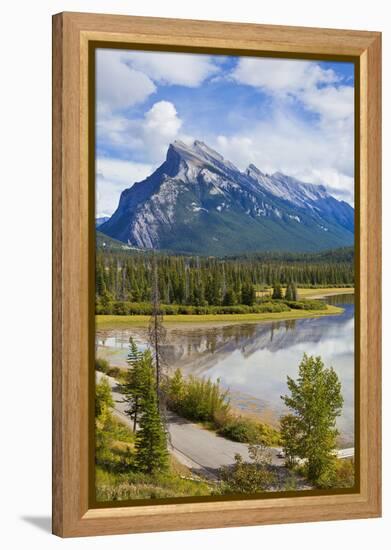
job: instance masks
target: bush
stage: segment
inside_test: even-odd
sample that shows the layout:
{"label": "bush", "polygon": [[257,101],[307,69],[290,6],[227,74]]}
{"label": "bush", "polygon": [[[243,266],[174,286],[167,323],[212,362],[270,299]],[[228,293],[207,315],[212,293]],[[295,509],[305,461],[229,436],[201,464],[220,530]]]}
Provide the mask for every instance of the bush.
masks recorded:
{"label": "bush", "polygon": [[239,418],[233,418],[224,426],[218,430],[218,433],[223,436],[234,441],[245,443],[260,443],[261,435],[260,431],[257,424],[253,421],[249,419]]}
{"label": "bush", "polygon": [[[289,311],[289,306],[283,301],[269,301],[257,303],[251,306],[247,305],[240,305],[198,306],[174,304],[161,304],[161,312],[165,315],[197,315],[220,314],[228,314],[267,313]],[[96,314],[135,315],[152,315],[152,307],[150,303],[138,302],[130,302],[125,301],[121,302],[113,302],[108,309],[97,303],[96,310]]]}
{"label": "bush", "polygon": [[113,378],[119,378],[121,374],[121,371],[120,367],[114,366],[110,366],[107,372],[107,375]]}
{"label": "bush", "polygon": [[336,459],[325,475],[321,476],[317,482],[317,486],[320,488],[334,488],[338,489],[343,488],[350,488],[354,486],[355,480],[355,472],[354,461],[351,459]]}
{"label": "bush", "polygon": [[327,303],[321,300],[304,300],[302,301],[285,301],[285,302],[291,309],[308,310],[323,310],[327,309]]}
{"label": "bush", "polygon": [[264,491],[270,489],[272,485],[276,483],[276,476],[271,470],[271,456],[267,449],[261,445],[249,445],[249,455],[252,462],[245,462],[240,454],[235,454],[235,464],[231,467],[227,466],[220,469],[220,479],[224,482],[223,492],[228,493],[244,493],[251,494]]}
{"label": "bush", "polygon": [[111,377],[117,379],[121,377],[122,372],[123,372],[120,367],[116,366],[110,366],[110,364],[107,359],[101,358],[96,358],[95,361],[95,370],[101,372]]}
{"label": "bush", "polygon": [[239,416],[234,416],[231,412],[229,400],[229,392],[221,389],[218,381],[214,383],[209,379],[199,379],[192,376],[184,378],[181,371],[177,369],[172,377],[168,378],[164,389],[167,399],[167,405],[169,409],[174,411],[185,418],[192,420],[211,423],[213,429],[216,429],[219,434],[234,441],[252,444],[261,444],[269,446],[275,446],[280,444],[280,435],[277,430],[267,425],[252,419]]}
{"label": "bush", "polygon": [[109,374],[108,373],[110,367],[109,363],[106,359],[100,358],[96,358],[95,361],[95,369],[100,372],[107,374]]}
{"label": "bush", "polygon": [[223,436],[234,441],[252,444],[262,444],[268,446],[275,446],[280,444],[280,435],[278,431],[271,427],[252,419],[240,417],[230,417],[227,421],[225,425],[218,430],[218,433]]}
{"label": "bush", "polygon": [[112,309],[114,315],[127,315],[128,308],[127,304],[129,303],[125,302],[115,302]]}
{"label": "bush", "polygon": [[214,422],[216,417],[220,418],[228,413],[229,409],[228,391],[222,391],[219,385],[219,381],[214,383],[209,379],[199,379],[193,376],[185,379],[178,368],[173,377],[168,380],[166,391],[168,405],[170,409],[191,420],[200,421],[209,421]]}

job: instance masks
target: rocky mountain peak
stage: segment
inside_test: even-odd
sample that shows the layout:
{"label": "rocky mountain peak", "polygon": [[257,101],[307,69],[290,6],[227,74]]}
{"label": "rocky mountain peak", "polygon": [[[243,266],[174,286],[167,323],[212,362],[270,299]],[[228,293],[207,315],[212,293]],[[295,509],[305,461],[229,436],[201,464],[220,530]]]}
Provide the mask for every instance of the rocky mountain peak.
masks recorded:
{"label": "rocky mountain peak", "polygon": [[251,163],[247,168],[245,172],[249,177],[253,177],[255,179],[259,176],[265,176],[265,175],[258,167]]}
{"label": "rocky mountain peak", "polygon": [[349,245],[353,242],[354,212],[350,206],[336,199],[326,191],[325,187],[305,183],[279,172],[271,175],[263,173],[253,163],[243,172],[219,153],[200,140],[189,143],[177,140],[169,145],[165,162],[146,179],[135,184],[122,192],[118,207],[110,219],[100,226],[101,231],[107,235],[136,247],[218,255],[255,250],[314,250]]}
{"label": "rocky mountain peak", "polygon": [[194,169],[209,168],[222,172],[240,172],[238,168],[230,162],[225,160],[223,156],[200,140],[196,140],[191,144],[186,144],[184,141],[176,140],[170,144],[167,154],[167,162],[171,163],[175,160],[179,169],[179,164],[185,165]]}

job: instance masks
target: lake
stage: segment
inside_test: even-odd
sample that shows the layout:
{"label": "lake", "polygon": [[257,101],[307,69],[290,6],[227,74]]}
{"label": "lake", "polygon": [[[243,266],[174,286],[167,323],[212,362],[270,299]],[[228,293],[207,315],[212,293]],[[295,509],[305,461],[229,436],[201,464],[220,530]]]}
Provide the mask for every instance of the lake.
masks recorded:
{"label": "lake", "polygon": [[[328,297],[327,302],[344,308],[344,312],[339,315],[275,322],[220,324],[187,324],[167,325],[167,336],[164,351],[165,363],[169,369],[181,368],[184,373],[219,380],[224,388],[230,388],[232,406],[247,413],[250,412],[273,424],[286,409],[280,397],[287,391],[287,375],[296,379],[299,364],[305,352],[311,355],[321,356],[326,366],[335,368],[341,382],[344,401],[343,413],[338,420],[338,427],[341,433],[340,444],[344,446],[352,446],[354,442],[354,295],[348,294]],[[147,329],[140,327],[132,327],[128,329],[97,330],[96,343],[98,356],[107,358],[112,365],[125,366],[129,337],[132,336],[143,350],[147,344]]]}

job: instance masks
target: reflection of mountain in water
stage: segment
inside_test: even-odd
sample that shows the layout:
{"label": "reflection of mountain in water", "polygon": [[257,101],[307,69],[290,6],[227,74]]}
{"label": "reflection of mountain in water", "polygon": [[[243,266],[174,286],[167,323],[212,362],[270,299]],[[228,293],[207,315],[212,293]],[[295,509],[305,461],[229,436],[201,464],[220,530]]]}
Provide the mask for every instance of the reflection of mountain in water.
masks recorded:
{"label": "reflection of mountain in water", "polygon": [[[345,307],[341,315],[276,322],[233,324],[224,326],[207,324],[167,326],[167,341],[163,350],[166,365],[171,369],[180,368],[187,374],[210,377],[215,381],[218,377],[224,387],[229,387],[234,406],[265,415],[265,411],[276,419],[284,409],[280,396],[285,393],[287,376],[296,378],[298,366],[304,353],[321,356],[327,368],[333,365],[341,381],[344,400],[342,417],[338,421],[344,442],[348,447],[353,443],[354,395],[354,297],[345,295],[328,298],[328,302]],[[147,329],[133,327],[129,329],[97,332],[97,343],[100,355],[109,359],[112,364],[126,365],[129,336],[134,337],[143,350],[147,340]]]}
{"label": "reflection of mountain in water", "polygon": [[326,339],[338,337],[344,331],[343,327],[351,322],[353,315],[353,305],[347,304],[343,314],[337,316],[295,320],[257,324],[249,324],[193,328],[188,327],[169,330],[169,344],[164,345],[164,356],[168,365],[178,367],[197,375],[205,374],[215,363],[220,362],[238,349],[245,360],[255,353],[264,350],[274,353],[282,349],[286,350],[299,344],[307,344],[309,354],[312,346]]}

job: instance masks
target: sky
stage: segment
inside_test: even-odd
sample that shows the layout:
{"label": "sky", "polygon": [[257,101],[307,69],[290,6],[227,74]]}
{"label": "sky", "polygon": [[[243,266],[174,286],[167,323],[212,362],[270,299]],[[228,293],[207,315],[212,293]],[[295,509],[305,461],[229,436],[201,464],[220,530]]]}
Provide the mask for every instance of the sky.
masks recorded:
{"label": "sky", "polygon": [[263,172],[270,174],[279,171],[309,183],[322,184],[337,198],[353,205],[354,197],[354,67],[352,63],[311,61],[287,59],[226,56],[102,49],[96,50],[96,216],[110,216],[117,207],[121,192],[149,175],[164,162],[169,144],[178,139],[190,144],[197,138],[216,150],[243,171],[252,162]]}

